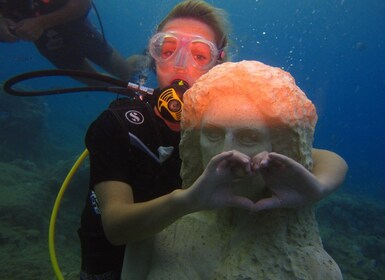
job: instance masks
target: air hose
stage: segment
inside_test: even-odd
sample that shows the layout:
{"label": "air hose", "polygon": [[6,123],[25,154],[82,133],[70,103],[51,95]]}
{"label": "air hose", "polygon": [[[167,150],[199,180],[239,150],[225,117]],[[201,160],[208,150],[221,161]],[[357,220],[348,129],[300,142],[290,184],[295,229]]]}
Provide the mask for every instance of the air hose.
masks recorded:
{"label": "air hose", "polygon": [[88,151],[86,148],[79,157],[73,166],[70,170],[62,184],[55,201],[53,209],[51,215],[49,227],[49,235],[48,239],[49,243],[49,251],[51,263],[56,277],[59,280],[63,280],[64,278],[59,266],[56,255],[55,244],[55,226],[58,212],[65,192],[74,175],[84,160],[88,155]]}
{"label": "air hose", "polygon": [[[91,91],[100,91],[117,93],[127,95],[127,83],[109,76],[97,73],[74,70],[53,69],[51,70],[44,70],[29,72],[18,75],[11,78],[6,81],[3,87],[6,92],[12,95],[19,96],[40,96],[60,94],[69,93]],[[15,85],[24,81],[39,78],[45,77],[50,77],[54,76],[77,77],[86,78],[97,81],[106,83],[106,86],[87,86],[67,88],[60,88],[45,90],[38,90],[34,91],[28,90],[23,89],[23,90],[14,88],[14,84]],[[132,96],[133,92],[130,91],[129,95]],[[114,85],[112,86],[107,86],[107,84]]]}

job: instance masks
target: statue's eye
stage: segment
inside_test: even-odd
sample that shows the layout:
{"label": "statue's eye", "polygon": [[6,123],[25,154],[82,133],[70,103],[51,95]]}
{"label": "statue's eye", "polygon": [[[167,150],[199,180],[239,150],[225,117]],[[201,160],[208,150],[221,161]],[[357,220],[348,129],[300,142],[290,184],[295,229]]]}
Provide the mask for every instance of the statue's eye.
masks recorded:
{"label": "statue's eye", "polygon": [[257,144],[262,141],[261,137],[262,137],[259,132],[247,129],[246,130],[242,130],[236,133],[236,138],[238,142],[242,144],[247,146],[251,146]]}
{"label": "statue's eye", "polygon": [[224,137],[224,131],[221,129],[217,127],[214,127],[210,126],[208,127],[204,127],[202,130],[203,135],[209,140],[213,142],[216,142],[222,140]]}

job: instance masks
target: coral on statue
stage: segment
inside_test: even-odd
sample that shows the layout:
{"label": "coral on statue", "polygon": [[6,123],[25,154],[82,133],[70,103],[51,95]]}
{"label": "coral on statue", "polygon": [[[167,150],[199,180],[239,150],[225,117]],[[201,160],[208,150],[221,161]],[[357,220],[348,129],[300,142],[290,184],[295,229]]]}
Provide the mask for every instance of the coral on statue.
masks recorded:
{"label": "coral on statue", "polygon": [[[146,254],[142,256],[142,265],[135,256],[126,255],[126,263],[132,256],[132,272],[145,279],[343,279],[339,267],[323,248],[312,206],[308,207],[267,210],[256,213],[250,213],[244,210],[233,208],[211,211],[203,211],[188,215],[180,219],[151,240],[136,244],[136,249],[146,248]],[[197,81],[184,95],[184,106],[182,122],[182,140],[180,146],[180,153],[183,161],[181,174],[185,188],[189,186],[200,176],[211,157],[223,151],[234,149],[251,156],[263,151],[272,151],[291,157],[309,169],[312,168],[311,150],[317,115],[313,104],[295,83],[293,77],[283,70],[254,61],[243,61],[236,63],[225,63],[215,67]],[[243,176],[239,173],[234,179],[235,192],[256,201],[270,195],[261,176]]]}

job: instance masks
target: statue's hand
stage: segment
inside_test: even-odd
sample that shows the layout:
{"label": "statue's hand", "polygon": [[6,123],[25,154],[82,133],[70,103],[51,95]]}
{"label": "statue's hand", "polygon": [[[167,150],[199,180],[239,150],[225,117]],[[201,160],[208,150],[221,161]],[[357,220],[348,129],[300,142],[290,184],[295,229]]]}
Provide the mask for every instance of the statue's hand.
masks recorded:
{"label": "statue's hand", "polygon": [[256,202],[252,210],[254,211],[258,211],[266,209],[299,207],[307,205],[318,200],[322,197],[322,187],[314,175],[302,165],[290,158],[281,154],[275,153],[263,152],[252,158],[252,170],[260,173],[264,180],[267,188],[271,191],[272,195],[271,197],[262,199]]}
{"label": "statue's hand", "polygon": [[239,207],[247,209],[251,209],[255,203],[248,198],[233,194],[233,179],[241,175],[245,172],[251,175],[251,164],[250,157],[237,151],[229,151],[227,152],[223,152],[213,157],[200,177],[195,181],[193,185],[186,190],[187,192],[188,199],[197,211],[202,210],[215,209],[225,207]]}

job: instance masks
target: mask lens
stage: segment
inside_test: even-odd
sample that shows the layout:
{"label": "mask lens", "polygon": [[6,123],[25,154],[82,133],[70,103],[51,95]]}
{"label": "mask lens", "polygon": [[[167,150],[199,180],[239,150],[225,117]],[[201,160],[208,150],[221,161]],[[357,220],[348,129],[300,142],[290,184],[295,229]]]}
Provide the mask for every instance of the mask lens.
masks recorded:
{"label": "mask lens", "polygon": [[213,61],[214,60],[213,55],[213,51],[211,47],[207,43],[199,41],[195,41],[191,43],[190,47],[190,51],[196,65],[200,67],[204,67],[210,65]]}
{"label": "mask lens", "polygon": [[176,38],[171,36],[164,36],[163,40],[158,40],[160,41],[158,47],[157,45],[157,49],[158,57],[162,60],[166,60],[174,54],[177,48],[178,42]]}
{"label": "mask lens", "polygon": [[151,40],[149,48],[151,56],[157,61],[161,63],[171,63],[176,67],[182,68],[186,67],[188,59],[192,60],[192,66],[204,70],[211,68],[215,63],[218,55],[218,51],[214,43],[197,36],[193,37],[186,36],[170,33],[156,33]]}

